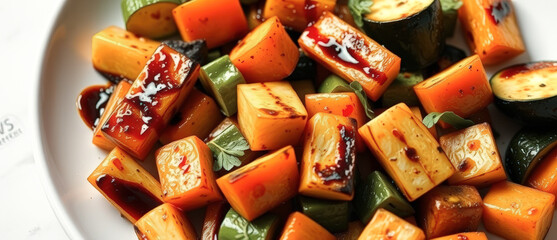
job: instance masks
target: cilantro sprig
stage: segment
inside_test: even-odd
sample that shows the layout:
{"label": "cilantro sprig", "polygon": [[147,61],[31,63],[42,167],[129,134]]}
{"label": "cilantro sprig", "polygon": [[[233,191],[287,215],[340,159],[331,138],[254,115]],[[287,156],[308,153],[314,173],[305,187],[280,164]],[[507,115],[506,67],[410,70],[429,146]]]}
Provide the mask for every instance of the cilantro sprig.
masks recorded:
{"label": "cilantro sprig", "polygon": [[367,96],[364,91],[363,88],[359,82],[355,81],[354,81],[350,83],[350,87],[358,97],[364,108],[366,116],[371,119],[375,118],[375,114],[372,109],[372,107],[368,100]]}
{"label": "cilantro sprig", "polygon": [[366,14],[371,12],[370,8],[373,3],[373,1],[369,0],[349,0],[348,3],[348,7],[351,14],[354,20],[354,21],[359,28],[363,27],[363,20],[362,15]]}
{"label": "cilantro sprig", "polygon": [[442,113],[434,112],[433,112],[424,117],[422,121],[427,128],[434,126],[437,122],[441,120],[449,124],[457,129],[461,129],[469,127],[475,124],[473,121],[466,119],[463,118],[451,111],[447,111]]}
{"label": "cilantro sprig", "polygon": [[209,142],[208,145],[212,152],[215,160],[213,166],[213,171],[218,171],[223,168],[228,171],[234,167],[240,166],[242,162],[238,158],[244,156],[244,151],[249,149],[249,145],[245,139],[242,137],[228,142],[224,145],[220,145],[214,142]]}

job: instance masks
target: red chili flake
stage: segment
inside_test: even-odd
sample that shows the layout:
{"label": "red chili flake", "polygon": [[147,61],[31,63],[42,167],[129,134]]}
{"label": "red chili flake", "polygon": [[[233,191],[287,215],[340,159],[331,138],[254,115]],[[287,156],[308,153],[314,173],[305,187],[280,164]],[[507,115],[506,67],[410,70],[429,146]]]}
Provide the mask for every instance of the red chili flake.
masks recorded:
{"label": "red chili flake", "polygon": [[351,105],[346,105],[346,106],[342,111],[343,116],[346,117],[350,116],[352,113],[354,109],[355,108]]}
{"label": "red chili flake", "polygon": [[115,167],[121,171],[125,169],[124,168],[121,162],[118,158],[114,158],[113,160],[112,158],[112,163],[113,163]]}

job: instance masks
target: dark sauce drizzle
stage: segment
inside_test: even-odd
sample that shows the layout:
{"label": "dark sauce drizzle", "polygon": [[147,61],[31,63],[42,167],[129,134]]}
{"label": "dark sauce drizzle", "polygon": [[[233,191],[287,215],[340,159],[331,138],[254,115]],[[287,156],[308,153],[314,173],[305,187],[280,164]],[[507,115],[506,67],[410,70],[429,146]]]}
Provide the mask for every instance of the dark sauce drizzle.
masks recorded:
{"label": "dark sauce drizzle", "polygon": [[335,182],[343,183],[348,181],[352,179],[353,169],[353,162],[355,158],[355,133],[353,128],[340,124],[336,127],[339,129],[340,137],[341,138],[337,146],[337,150],[338,154],[336,155],[335,164],[322,166],[320,163],[316,163],[313,168],[314,172],[320,177],[324,184],[329,185]]}
{"label": "dark sauce drizzle", "polygon": [[78,111],[82,119],[89,128],[94,129],[96,128],[105,109],[108,101],[114,90],[114,85],[94,85],[86,88],[82,91],[78,97],[77,103]]}

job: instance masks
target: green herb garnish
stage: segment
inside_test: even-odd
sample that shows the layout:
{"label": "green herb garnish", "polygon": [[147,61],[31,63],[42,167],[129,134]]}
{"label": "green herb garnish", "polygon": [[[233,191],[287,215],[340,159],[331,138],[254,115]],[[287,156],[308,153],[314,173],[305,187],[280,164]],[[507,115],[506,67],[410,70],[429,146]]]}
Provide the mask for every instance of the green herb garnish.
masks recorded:
{"label": "green herb garnish", "polygon": [[461,0],[440,0],[441,6],[443,11],[456,10],[458,10],[463,4]]}
{"label": "green herb garnish", "polygon": [[362,15],[372,12],[369,10],[373,3],[371,0],[349,0],[348,2],[348,6],[351,14],[354,20],[354,21],[359,28],[363,27],[363,22]]}
{"label": "green herb garnish", "polygon": [[423,122],[426,127],[429,128],[433,126],[440,120],[449,124],[454,127],[458,129],[461,129],[469,127],[475,124],[473,121],[466,119],[463,118],[451,111],[447,111],[442,113],[434,112],[433,112],[429,114],[425,117],[423,118]]}
{"label": "green herb garnish", "polygon": [[368,100],[367,96],[364,91],[363,88],[359,82],[355,81],[354,81],[350,83],[350,87],[355,93],[358,97],[362,104],[367,117],[371,119],[375,118],[375,115],[372,109],[372,107]]}
{"label": "green herb garnish", "polygon": [[215,160],[213,166],[213,171],[218,171],[223,168],[228,171],[234,167],[240,166],[242,162],[238,158],[244,156],[244,151],[249,149],[249,145],[246,140],[242,137],[237,139],[233,141],[228,142],[223,146],[218,145],[214,142],[210,142],[206,145],[212,150],[213,156]]}

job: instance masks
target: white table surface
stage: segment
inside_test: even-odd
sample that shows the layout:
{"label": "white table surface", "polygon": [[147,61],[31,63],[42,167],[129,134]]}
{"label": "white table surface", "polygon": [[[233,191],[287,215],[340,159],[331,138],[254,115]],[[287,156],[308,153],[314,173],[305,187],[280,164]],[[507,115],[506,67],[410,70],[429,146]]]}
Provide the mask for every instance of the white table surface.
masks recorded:
{"label": "white table surface", "polygon": [[13,129],[20,129],[22,134],[6,142],[2,142],[0,148],[0,239],[68,239],[52,210],[47,199],[40,180],[38,170],[34,163],[32,152],[31,127],[29,116],[32,85],[37,81],[39,66],[41,60],[43,49],[48,38],[48,34],[63,0],[28,0],[24,1],[0,0],[0,123],[7,118],[10,125],[4,125],[4,136],[0,128],[0,139],[6,136],[6,131],[12,128],[11,124],[15,125]]}

